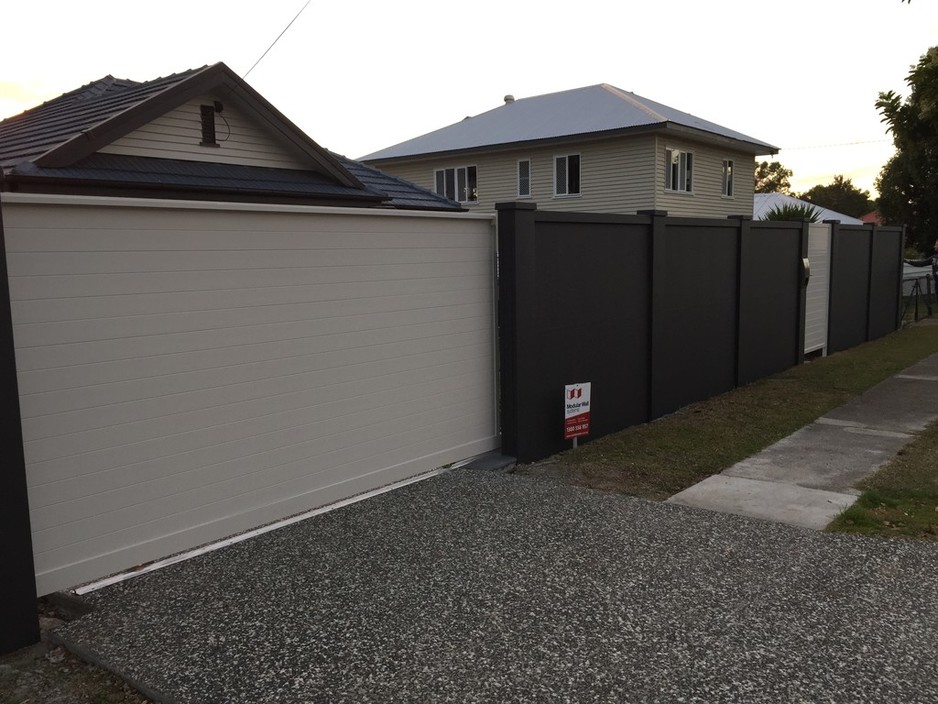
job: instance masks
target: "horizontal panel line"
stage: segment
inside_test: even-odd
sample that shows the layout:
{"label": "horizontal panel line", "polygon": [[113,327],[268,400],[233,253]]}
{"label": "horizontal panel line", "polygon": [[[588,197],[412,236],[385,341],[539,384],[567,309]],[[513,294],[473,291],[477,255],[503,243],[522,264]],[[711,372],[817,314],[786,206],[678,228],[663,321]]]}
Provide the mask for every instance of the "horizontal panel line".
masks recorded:
{"label": "horizontal panel line", "polygon": [[[450,293],[463,293],[474,292],[492,295],[492,286],[469,286],[467,287],[449,287],[444,290],[432,290],[419,292],[401,293],[383,296],[344,296],[332,298],[319,298],[308,300],[288,300],[237,306],[196,308],[173,310],[165,310],[143,313],[132,313],[128,312],[105,316],[60,318],[26,322],[15,322],[16,328],[39,325],[53,325],[72,322],[103,321],[115,320],[121,318],[131,318],[135,319],[158,316],[196,315],[232,311],[239,311],[277,307],[329,304],[341,301],[393,300],[418,297],[425,298]],[[389,312],[399,312],[425,309],[421,308],[400,308]],[[133,294],[136,295],[183,295],[183,294],[164,293],[166,294]],[[75,299],[69,298],[43,300],[55,300],[70,301]],[[13,318],[23,317],[21,313]]]}
{"label": "horizontal panel line", "polygon": [[[240,326],[229,326],[217,328],[203,328],[199,330],[162,333],[113,338],[103,338],[84,341],[42,344],[25,347],[16,346],[15,350],[21,350],[26,353],[39,349],[51,349],[76,345],[90,345],[123,341],[137,341],[170,336],[188,336],[223,330],[237,330],[279,325],[291,326],[299,322],[305,322],[316,323],[316,319],[305,321],[288,321],[281,323],[263,323]],[[345,332],[324,332],[320,334],[290,339],[304,339],[313,340],[318,338],[367,333],[396,329],[403,327],[412,327],[428,325],[452,323],[452,322],[484,318],[489,316],[469,315],[471,316],[453,317],[438,321],[430,321],[418,323],[412,323],[406,326],[396,325],[390,325],[382,327],[350,330]],[[138,359],[139,357],[135,355],[128,359]]]}
{"label": "horizontal panel line", "polygon": [[[218,288],[171,290],[167,291],[141,291],[134,293],[95,293],[79,296],[58,296],[46,298],[29,298],[13,299],[12,304],[39,303],[47,301],[71,301],[90,298],[122,298],[156,296],[181,296],[186,294],[221,293],[264,290],[275,291],[292,288],[310,288],[328,286],[344,286],[350,283],[361,284],[361,281],[349,282],[338,281],[333,283],[299,284],[285,284],[281,286],[243,286],[239,288]],[[418,278],[410,277],[406,279],[387,279],[369,282],[376,284],[392,283],[396,281],[440,281],[447,282],[456,279],[479,279],[475,274],[459,274],[452,277],[440,276],[430,276]],[[319,299],[323,302],[334,301],[359,301],[377,297],[376,296],[343,296]],[[495,285],[492,280],[486,280],[484,286],[455,289],[446,288],[443,292],[449,290],[470,291],[474,290],[492,291]],[[441,293],[438,291],[394,294],[400,296],[415,296]]]}
{"label": "horizontal panel line", "polygon": [[19,280],[69,277],[79,279],[86,277],[119,276],[159,275],[172,274],[207,274],[255,272],[260,273],[289,271],[293,272],[351,270],[373,268],[392,268],[406,266],[427,266],[447,264],[468,264],[491,261],[487,257],[453,262],[434,262],[418,261],[379,263],[306,266],[281,266],[214,268],[170,269],[102,271],[83,273],[17,274],[10,274],[10,280]]}
{"label": "horizontal panel line", "polygon": [[[148,396],[141,398],[74,408],[64,411],[23,416],[23,420],[33,420],[93,410],[102,409],[179,396],[205,393],[273,380],[281,380],[340,369],[346,369],[384,363],[397,357],[385,357],[358,363],[334,365],[287,374],[275,374],[232,383],[207,386],[189,390]],[[433,350],[407,355],[413,358],[421,357],[459,350],[477,349],[481,351],[490,351],[491,345],[485,342],[467,345],[448,347],[443,350]],[[68,390],[74,391],[112,385],[116,383],[132,383],[139,379],[132,379],[122,382],[113,382],[76,387]],[[253,364],[264,364],[260,361],[215,367],[199,371],[211,371],[249,366]],[[148,379],[168,378],[190,374],[195,372],[180,372],[172,374],[157,375]],[[434,365],[424,365],[421,369],[431,369],[464,360],[453,360]],[[390,372],[382,375],[367,377],[369,379],[376,379],[400,372]],[[34,438],[31,442],[52,437],[65,437],[64,436],[45,436],[45,438]],[[48,391],[41,394],[57,394],[59,391]],[[275,396],[252,397],[252,401],[258,398],[271,398]],[[36,397],[40,394],[27,394],[23,397]],[[308,355],[294,355],[295,360]],[[165,416],[157,416],[153,419]]]}
{"label": "horizontal panel line", "polygon": [[[345,465],[364,462],[379,457],[403,450],[422,441],[416,440],[399,445],[347,462],[297,477],[293,477],[255,489],[229,495],[221,499],[200,505],[198,509],[207,510],[213,505],[233,501],[249,495],[259,490],[269,490],[295,482],[300,479],[311,479],[322,473],[339,470]],[[194,507],[182,511],[166,514],[150,520],[130,526],[97,534],[57,546],[47,551],[39,551],[36,555],[61,550],[91,540],[99,540],[106,536],[118,534],[125,531],[129,528],[138,529],[149,524],[167,520],[179,515],[193,511]],[[89,517],[84,517],[33,532],[35,543],[35,536],[47,531],[59,531],[71,524],[85,520]],[[470,420],[481,419],[480,413],[474,413],[459,419],[450,419],[431,424],[423,427],[428,430],[434,427],[458,420]],[[298,463],[308,461],[315,455],[306,458],[302,458],[268,469],[268,471]],[[205,489],[231,480],[226,479],[218,482],[212,482],[197,489]],[[392,433],[375,439],[375,443],[397,435],[398,433]],[[485,435],[481,437],[473,437],[460,444],[476,441],[491,436]],[[381,467],[370,472],[349,478],[358,478],[376,472],[381,472]],[[183,495],[189,492],[180,492],[161,498]],[[123,508],[128,508],[141,504],[134,504]],[[440,448],[441,452],[447,448]],[[110,512],[101,515],[106,515]]]}
{"label": "horizontal panel line", "polygon": [[[41,505],[41,508],[46,509],[105,493],[152,482],[199,472],[233,462],[258,457],[269,454],[274,450],[267,450],[252,452],[234,457],[189,468],[181,471],[164,473],[144,481],[125,485],[94,494],[90,494]],[[146,463],[143,461],[83,474],[75,477],[37,484],[29,485],[32,490],[50,487],[77,479],[86,480],[99,475],[117,471],[131,471],[135,466]],[[199,449],[206,450],[220,447],[249,439],[256,439],[313,426],[325,421],[318,420],[313,422],[303,423],[270,431],[245,436],[234,441],[229,441]],[[287,445],[277,446],[277,451],[322,441],[348,433],[350,429],[345,429]],[[492,396],[491,391],[478,393],[474,396],[466,396],[459,401],[442,406],[438,410],[443,410],[463,405],[467,405],[466,401],[479,401]],[[356,432],[379,426],[388,420],[385,420],[355,429]],[[397,406],[399,402],[392,402],[367,410],[379,410]],[[309,458],[306,457],[266,468],[263,472]],[[429,399],[453,395],[447,391],[437,393],[425,398]],[[362,413],[359,411],[339,416],[332,416],[330,420],[350,417]],[[396,418],[410,418],[426,411],[419,410]],[[368,440],[374,442],[400,433],[394,433]],[[330,452],[347,448],[358,443],[354,442],[336,448]],[[186,453],[175,453],[159,459],[167,460]],[[455,418],[451,418],[441,422],[452,422]],[[467,389],[476,387],[467,385]],[[472,413],[477,415],[478,411]]]}
{"label": "horizontal panel line", "polygon": [[[274,340],[226,345],[201,347],[194,349],[151,355],[133,354],[129,356],[70,365],[62,365],[51,367],[39,367],[17,370],[20,374],[58,370],[77,369],[86,366],[133,360],[136,361],[161,358],[187,354],[203,353],[219,350],[228,350],[317,339],[321,337],[334,337],[337,333],[324,333],[319,335],[279,338]],[[476,316],[463,318],[462,320],[475,320],[482,319],[486,320],[486,325],[480,328],[475,328],[459,333],[447,333],[447,335],[491,329],[491,315],[480,318]],[[405,342],[430,339],[440,336],[438,332],[428,335],[403,338],[392,342]],[[352,350],[393,343],[389,342],[372,345],[359,345],[351,347],[339,348],[330,351]],[[68,343],[72,344],[90,344],[88,343]],[[399,326],[393,326],[385,329],[391,329]]]}
{"label": "horizontal panel line", "polygon": [[[121,427],[142,424],[150,424],[161,419],[170,418],[188,414],[201,413],[264,400],[271,400],[311,390],[301,389],[287,392],[248,398],[194,409],[180,413],[178,411],[130,421],[109,424],[94,428],[40,437],[24,441],[25,446],[41,445],[50,441],[83,436],[91,432],[117,429]],[[154,438],[149,438],[146,440],[114,445],[109,445],[104,448],[71,454],[75,457],[92,453],[105,449],[113,449],[135,445]],[[195,430],[202,431],[234,424],[248,419],[234,421],[201,427]],[[323,390],[351,383],[350,380],[317,387]],[[350,401],[366,398],[371,394],[365,393],[346,397],[342,400]],[[464,362],[448,362],[423,368],[434,369],[456,364],[467,364]],[[375,380],[396,375],[404,372],[388,372],[368,379]],[[314,404],[288,410],[295,412],[316,407],[321,404]],[[194,431],[185,431],[160,437],[171,437]],[[465,375],[456,375],[452,378],[458,378]],[[416,370],[405,370],[411,372]]]}
{"label": "horizontal panel line", "polygon": [[[391,448],[386,448],[379,452],[339,464],[326,467],[317,471],[302,475],[306,478],[311,478],[321,473],[339,470],[345,465],[362,462],[400,450],[422,440],[416,440]],[[240,474],[231,476],[177,492],[166,494],[157,498],[156,501],[163,501],[175,496],[184,495],[193,491],[204,490],[214,486],[256,474],[251,472],[244,474]],[[482,412],[476,410],[460,416],[437,421],[428,425],[423,425],[419,428],[426,432],[426,436],[432,436],[432,429],[438,426],[473,419],[480,421],[484,418]],[[263,469],[264,473],[274,472],[278,469],[310,461],[314,458],[323,455],[315,451],[311,454]],[[34,534],[61,529],[71,524],[90,518],[88,515],[73,520],[55,524],[35,532]],[[132,504],[127,504],[117,509],[94,515],[96,517],[148,503],[153,500],[145,500]],[[375,444],[400,435],[399,431],[371,438],[368,443]],[[264,486],[261,489],[269,489],[295,481],[298,477],[295,477]],[[257,489],[226,496],[224,501],[228,501],[251,493]],[[326,455],[346,449],[351,445],[346,445],[327,451]],[[69,502],[61,502],[57,504],[51,504],[42,508],[49,508]],[[321,437],[323,439],[340,435],[341,433],[336,433]],[[153,521],[161,520],[177,514],[168,514]],[[401,417],[406,418],[418,415],[422,412],[418,412]],[[65,544],[54,549],[60,549],[68,546]],[[458,406],[460,404],[452,404],[446,408]],[[206,507],[219,502],[209,502]],[[134,525],[144,525],[147,523]],[[79,540],[74,542],[83,542]]]}
{"label": "horizontal panel line", "polygon": [[[89,249],[91,248],[73,249],[56,248],[52,249],[13,249],[8,253],[16,255],[43,255],[54,256],[60,254],[107,254],[122,255],[145,254],[168,254],[177,253],[181,255],[196,253],[215,254],[226,252],[247,254],[268,251],[280,253],[295,251],[304,252],[314,252],[315,251],[361,253],[362,247],[337,246],[333,247],[318,246],[304,247],[292,245],[287,247],[272,246],[272,243],[262,242],[257,247],[187,248],[157,248]],[[494,256],[491,246],[453,244],[448,246],[434,244],[432,245],[413,245],[368,247],[367,252],[397,252],[411,250],[425,252],[431,249],[439,249],[448,252],[454,250],[481,251]],[[320,233],[309,233],[311,237],[320,236]],[[186,234],[182,231],[170,231],[177,234]],[[194,231],[196,237],[203,231]],[[260,237],[267,236],[266,230]],[[347,233],[334,233],[341,236]],[[30,228],[18,228],[22,230]],[[47,231],[45,227],[41,231]]]}
{"label": "horizontal panel line", "polygon": [[[28,485],[30,489],[48,487],[78,479],[84,480],[102,474],[118,471],[129,471],[138,466],[157,461],[166,461],[195,452],[208,451],[248,440],[253,440],[313,426],[322,423],[324,418],[312,421],[283,426],[266,432],[243,435],[235,439],[160,456],[126,464],[122,464],[66,478]],[[164,440],[183,435],[221,428],[246,421],[240,420],[208,427],[194,431],[189,431],[163,436],[159,439]],[[372,410],[379,410],[398,405],[397,400],[388,403],[330,418],[342,418],[356,415]],[[239,458],[264,454],[269,451],[251,453],[201,466],[216,466]],[[488,396],[494,400],[494,392],[486,387],[475,397],[468,398],[481,398]],[[260,418],[286,413],[293,414],[314,406],[308,406],[303,408],[277,412]],[[435,393],[427,397],[450,396],[456,392],[447,390]],[[166,475],[171,476],[197,471],[199,467],[194,468]],[[479,390],[478,383],[456,388]],[[129,447],[151,441],[142,441],[115,447]],[[74,456],[93,454],[99,450],[80,453]],[[37,466],[53,460],[48,460],[31,466]],[[325,439],[333,435],[319,436]],[[465,373],[464,377],[471,376]]]}
{"label": "horizontal panel line", "polygon": [[[223,330],[238,330],[268,326],[293,325],[304,323],[318,323],[336,320],[354,320],[378,315],[386,317],[391,315],[425,311],[434,311],[485,303],[485,299],[481,300],[441,305],[431,305],[395,310],[366,313],[325,315],[327,316],[290,318],[268,322],[256,322],[237,325],[201,326],[197,329],[162,331],[117,337],[101,337],[63,342],[49,342],[26,346],[15,346],[15,349],[30,350],[44,348],[53,348],[65,345],[88,344],[135,340],[172,335],[184,335],[205,333]],[[137,320],[153,317],[180,316],[194,316],[213,311],[172,312],[116,316],[112,318],[79,318],[63,321],[50,321],[38,323],[25,323],[16,327],[22,329],[32,326],[55,326],[64,323],[76,323],[97,320],[113,320],[124,318]],[[325,333],[315,336],[347,334],[402,327],[398,324],[372,328],[356,328],[350,331]],[[447,318],[443,321],[423,321],[407,325],[421,325],[452,320],[460,320],[465,318]],[[219,310],[252,310],[255,306],[246,306],[241,308],[223,309]],[[304,305],[302,304],[274,304],[278,305]],[[356,300],[354,299],[336,299],[340,300]]]}
{"label": "horizontal panel line", "polygon": [[[47,297],[23,298],[12,298],[11,302],[16,303],[93,298],[159,295],[182,293],[199,293],[214,292],[218,293],[236,291],[250,291],[256,289],[270,289],[307,288],[314,286],[328,286],[369,283],[380,284],[402,281],[447,281],[453,278],[473,277],[473,274],[459,274],[451,276],[435,276],[413,277],[364,281],[342,281],[275,285],[243,286],[236,288],[196,288],[147,291],[108,293],[100,293]],[[490,291],[494,286],[493,282],[485,288]]]}

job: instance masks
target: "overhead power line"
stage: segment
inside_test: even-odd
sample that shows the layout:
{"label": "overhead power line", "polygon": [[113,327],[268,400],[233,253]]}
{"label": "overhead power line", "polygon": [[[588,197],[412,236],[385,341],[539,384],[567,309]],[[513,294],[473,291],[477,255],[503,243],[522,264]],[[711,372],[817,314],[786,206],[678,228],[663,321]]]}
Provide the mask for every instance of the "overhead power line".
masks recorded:
{"label": "overhead power line", "polygon": [[280,39],[289,29],[296,20],[303,12],[312,0],[307,0],[307,1],[292,20],[291,20],[270,45],[257,60],[254,64],[242,77],[242,79],[246,79],[246,78],[266,56],[269,52]]}
{"label": "overhead power line", "polygon": [[830,144],[822,145],[817,145],[790,147],[781,147],[785,151],[806,150],[821,149],[848,146],[888,143],[892,141],[891,139],[883,139],[879,140],[872,140]]}

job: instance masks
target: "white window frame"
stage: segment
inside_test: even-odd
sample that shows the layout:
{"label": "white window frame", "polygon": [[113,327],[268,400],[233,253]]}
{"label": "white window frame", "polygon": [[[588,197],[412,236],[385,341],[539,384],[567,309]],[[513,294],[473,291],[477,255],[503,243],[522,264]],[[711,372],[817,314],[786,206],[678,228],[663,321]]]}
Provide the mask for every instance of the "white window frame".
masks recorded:
{"label": "white window frame", "polygon": [[[669,192],[693,194],[694,178],[694,153],[686,149],[675,147],[666,147],[665,156],[665,190]],[[678,159],[675,164],[675,155]],[[677,185],[673,182],[677,180]]]}
{"label": "white window frame", "polygon": [[734,175],[735,167],[735,160],[726,158],[722,162],[722,196],[725,198],[735,198],[735,193]]}
{"label": "white window frame", "polygon": [[[577,197],[581,195],[582,191],[582,158],[580,153],[572,153],[568,154],[555,155],[553,159],[553,183],[554,197]],[[569,161],[571,157],[576,157],[577,169],[576,190],[571,192],[570,187],[570,178]],[[564,165],[564,191],[558,190],[558,166],[562,161]]]}
{"label": "white window frame", "polygon": [[[532,184],[532,159],[522,159],[517,162],[517,194],[519,198],[531,198],[533,193]],[[524,183],[521,170],[522,168],[522,164],[527,164],[526,190],[522,187]]]}
{"label": "white window frame", "polygon": [[[476,165],[463,165],[452,167],[445,167],[434,170],[433,183],[433,189],[435,193],[452,199],[460,203],[474,203],[478,201],[478,169]],[[448,186],[452,187],[452,195],[447,195]],[[476,185],[471,185],[474,180]],[[460,187],[460,183],[465,184]]]}

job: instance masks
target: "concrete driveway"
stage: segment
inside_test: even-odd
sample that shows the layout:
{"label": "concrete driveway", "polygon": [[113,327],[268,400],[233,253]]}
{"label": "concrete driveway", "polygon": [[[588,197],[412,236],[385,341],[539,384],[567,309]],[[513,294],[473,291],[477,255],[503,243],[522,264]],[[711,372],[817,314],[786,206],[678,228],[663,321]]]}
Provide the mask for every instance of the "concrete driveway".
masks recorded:
{"label": "concrete driveway", "polygon": [[840,536],[748,518],[606,494],[512,475],[456,470],[90,594],[95,611],[64,628],[58,636],[72,649],[124,676],[157,701],[207,704],[325,702],[938,702],[938,545]]}

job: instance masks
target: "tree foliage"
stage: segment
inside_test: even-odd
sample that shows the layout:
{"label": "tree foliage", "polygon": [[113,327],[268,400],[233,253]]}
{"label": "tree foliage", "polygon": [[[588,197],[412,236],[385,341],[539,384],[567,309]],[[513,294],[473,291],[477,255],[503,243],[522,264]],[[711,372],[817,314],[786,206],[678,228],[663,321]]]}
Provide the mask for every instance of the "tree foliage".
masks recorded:
{"label": "tree foliage", "polygon": [[782,205],[775,206],[761,217],[762,220],[779,221],[797,221],[806,220],[815,224],[820,218],[820,211],[814,206],[810,204],[797,204],[789,203]]}
{"label": "tree foliage", "polygon": [[770,162],[764,161],[756,164],[754,178],[755,176],[755,193],[781,193],[786,194],[790,193],[790,179],[792,175],[792,171],[784,167],[780,162],[776,161]]}
{"label": "tree foliage", "polygon": [[904,101],[899,95],[892,91],[880,93],[876,106],[893,138],[896,153],[884,167],[877,180],[876,186],[880,193],[878,209],[884,222],[888,224],[904,224],[908,226],[907,242],[917,245],[922,251],[930,251],[938,228],[938,47],[931,47],[912,68],[906,79],[910,92]]}
{"label": "tree foliage", "polygon": [[835,175],[832,183],[825,185],[816,185],[796,197],[827,209],[858,218],[874,209],[875,203],[871,200],[869,191],[860,189],[853,185],[852,180],[841,175]]}

